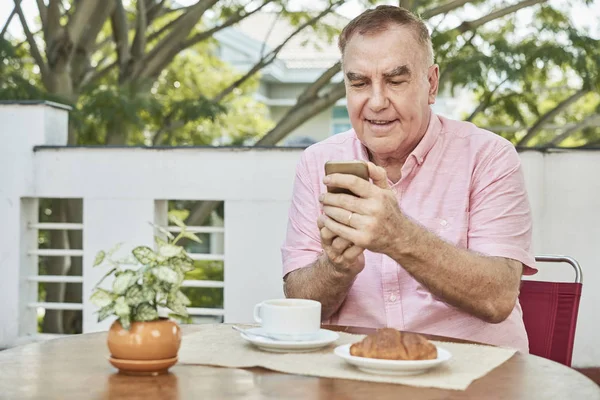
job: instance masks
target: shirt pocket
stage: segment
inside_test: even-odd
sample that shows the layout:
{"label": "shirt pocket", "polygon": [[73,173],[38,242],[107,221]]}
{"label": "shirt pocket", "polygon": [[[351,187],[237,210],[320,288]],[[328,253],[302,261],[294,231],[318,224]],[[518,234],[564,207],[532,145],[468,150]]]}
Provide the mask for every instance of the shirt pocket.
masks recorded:
{"label": "shirt pocket", "polygon": [[469,212],[464,211],[451,216],[445,216],[427,217],[418,219],[418,222],[431,232],[448,242],[460,248],[468,249],[468,238],[469,216]]}

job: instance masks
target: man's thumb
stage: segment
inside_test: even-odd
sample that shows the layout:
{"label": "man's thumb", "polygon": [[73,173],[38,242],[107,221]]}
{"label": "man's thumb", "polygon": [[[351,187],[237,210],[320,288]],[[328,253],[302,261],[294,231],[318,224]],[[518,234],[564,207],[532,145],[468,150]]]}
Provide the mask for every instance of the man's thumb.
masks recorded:
{"label": "man's thumb", "polygon": [[368,162],[369,175],[375,185],[383,189],[388,189],[389,187],[387,178],[387,174],[384,168],[377,166],[371,162]]}

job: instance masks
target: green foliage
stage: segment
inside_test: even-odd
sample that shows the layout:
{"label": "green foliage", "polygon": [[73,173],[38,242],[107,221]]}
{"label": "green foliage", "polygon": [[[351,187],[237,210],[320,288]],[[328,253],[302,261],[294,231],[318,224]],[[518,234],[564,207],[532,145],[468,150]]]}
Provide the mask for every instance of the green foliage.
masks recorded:
{"label": "green foliage", "polygon": [[39,74],[35,72],[38,68],[29,62],[29,54],[23,46],[17,48],[10,42],[5,39],[0,39],[0,100],[46,100],[59,101],[65,103],[65,101],[58,96],[48,94],[43,88],[41,83]]}
{"label": "green foliage", "polygon": [[[598,93],[600,86],[600,41],[576,30],[566,13],[555,6],[546,4],[534,8],[533,18],[526,32],[513,15],[504,18],[497,23],[484,25],[475,31],[462,35],[455,31],[436,32],[433,36],[434,47],[442,75],[441,84],[443,89],[453,90],[459,88],[471,89],[480,102],[478,112],[471,116],[471,120],[480,126],[495,127],[518,127],[499,134],[517,144],[537,121],[581,88],[589,88],[590,93],[581,100],[560,112],[559,116],[545,124],[529,144],[535,146],[547,143],[571,126],[575,126],[585,118],[596,113],[595,109],[600,101]],[[593,142],[600,137],[600,128],[589,128],[577,132],[561,145],[583,145],[587,142]]]}
{"label": "green foliage", "polygon": [[[116,316],[125,329],[129,329],[131,323],[137,321],[150,321],[159,319],[159,307],[167,308],[176,315],[183,318],[188,316],[186,306],[191,304],[189,298],[179,290],[186,274],[194,270],[194,262],[178,243],[181,239],[195,235],[187,231],[185,225],[181,224],[182,231],[176,238],[165,240],[159,237],[157,243],[157,250],[155,251],[146,246],[138,246],[132,250],[133,257],[127,257],[119,259],[113,259],[116,248],[107,253],[103,251],[99,252],[96,258],[95,267],[110,266],[112,267],[98,283],[89,300],[99,308],[98,315],[98,322],[110,316]],[[107,276],[115,277],[110,290],[100,286]]]}

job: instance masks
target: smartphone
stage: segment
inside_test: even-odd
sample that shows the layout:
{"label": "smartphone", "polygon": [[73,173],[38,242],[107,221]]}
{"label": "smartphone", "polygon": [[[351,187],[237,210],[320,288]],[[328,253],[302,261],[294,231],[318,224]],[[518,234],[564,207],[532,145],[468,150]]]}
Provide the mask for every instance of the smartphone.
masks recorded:
{"label": "smartphone", "polygon": [[[365,161],[355,160],[351,160],[349,161],[329,161],[325,163],[325,174],[328,175],[338,173],[354,175],[365,180],[369,181],[369,176],[368,165]],[[328,186],[328,193],[343,193],[351,195],[356,195],[347,189],[345,189]]]}

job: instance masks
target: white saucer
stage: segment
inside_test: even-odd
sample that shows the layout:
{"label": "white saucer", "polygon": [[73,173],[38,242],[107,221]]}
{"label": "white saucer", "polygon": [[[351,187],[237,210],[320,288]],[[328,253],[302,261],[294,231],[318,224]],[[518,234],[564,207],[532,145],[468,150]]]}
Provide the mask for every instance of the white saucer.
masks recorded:
{"label": "white saucer", "polygon": [[[242,338],[256,346],[262,350],[273,352],[287,353],[292,352],[305,352],[314,351],[326,346],[334,342],[339,338],[339,334],[336,332],[324,329],[320,329],[313,340],[293,341],[289,341],[277,340],[261,337],[249,335],[242,333],[240,334]],[[251,328],[246,330],[250,333],[262,333],[261,328]]]}
{"label": "white saucer", "polygon": [[334,349],[335,354],[364,372],[383,375],[414,375],[423,373],[430,369],[438,366],[449,360],[452,356],[450,352],[437,346],[438,357],[433,360],[388,360],[360,357],[350,355],[350,348],[351,344],[348,344],[339,346]]}

